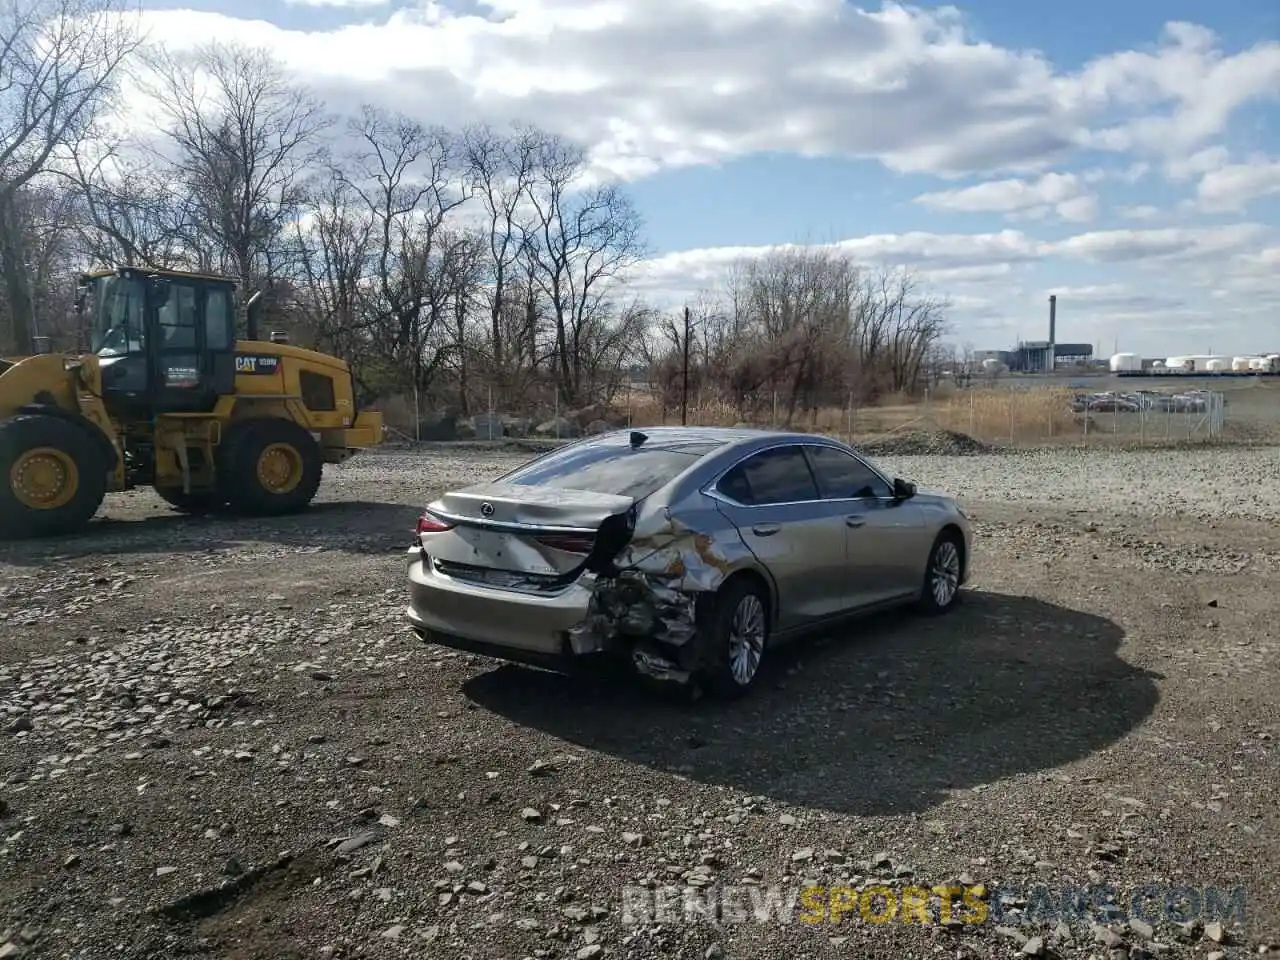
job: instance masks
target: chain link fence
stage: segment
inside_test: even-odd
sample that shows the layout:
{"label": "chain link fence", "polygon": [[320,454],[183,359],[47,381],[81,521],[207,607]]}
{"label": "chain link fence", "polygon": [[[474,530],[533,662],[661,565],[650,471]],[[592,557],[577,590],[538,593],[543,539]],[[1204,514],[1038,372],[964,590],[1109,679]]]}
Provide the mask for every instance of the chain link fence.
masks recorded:
{"label": "chain link fence", "polygon": [[[851,400],[842,408],[789,412],[779,398],[767,398],[761,413],[747,419],[725,405],[691,398],[686,421],[689,425],[750,426],[807,430],[851,440],[908,433],[947,431],[990,443],[1015,446],[1060,443],[1134,445],[1216,441],[1224,437],[1228,406],[1224,393],[1200,389],[1087,392],[1030,384],[1003,386],[977,385],[931,392],[919,400],[860,405]],[[637,395],[628,406],[628,423],[638,426],[681,423],[680,410],[658,410]]]}
{"label": "chain link fence", "polygon": [[937,427],[995,442],[1018,443],[1075,439],[1082,443],[1137,443],[1210,442],[1224,438],[1227,403],[1224,393],[1206,390],[1077,393],[1053,389],[1009,388],[989,391],[970,389],[948,399],[923,402],[922,419]]}

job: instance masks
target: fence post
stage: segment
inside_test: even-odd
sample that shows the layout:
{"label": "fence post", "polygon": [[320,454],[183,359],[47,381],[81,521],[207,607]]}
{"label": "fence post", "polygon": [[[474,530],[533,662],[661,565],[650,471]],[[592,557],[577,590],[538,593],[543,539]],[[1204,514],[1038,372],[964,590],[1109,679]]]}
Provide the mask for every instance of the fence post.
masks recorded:
{"label": "fence post", "polygon": [[1146,394],[1141,394],[1142,400],[1139,411],[1140,415],[1140,445],[1145,447],[1145,416],[1147,409],[1147,405]]}
{"label": "fence post", "polygon": [[971,384],[968,389],[971,400],[970,407],[970,413],[969,436],[976,436],[976,395]]}
{"label": "fence post", "polygon": [[1015,441],[1015,405],[1012,394],[1010,392],[1009,397],[1010,402],[1009,407],[1010,419],[1009,417],[1010,429],[1010,446],[1014,445]]}

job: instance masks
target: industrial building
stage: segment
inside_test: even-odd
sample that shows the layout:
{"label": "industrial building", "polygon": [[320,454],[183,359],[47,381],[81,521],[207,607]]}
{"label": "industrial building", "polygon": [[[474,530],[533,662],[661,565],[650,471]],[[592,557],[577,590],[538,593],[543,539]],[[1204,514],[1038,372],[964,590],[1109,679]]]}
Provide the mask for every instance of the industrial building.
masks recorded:
{"label": "industrial building", "polygon": [[1049,341],[1026,341],[1018,343],[1013,349],[975,351],[974,361],[980,364],[987,360],[994,360],[1010,371],[1022,373],[1045,373],[1059,369],[1091,365],[1094,357],[1094,348],[1092,344],[1076,343],[1053,343]]}
{"label": "industrial building", "polygon": [[1082,343],[1057,343],[1056,338],[1056,296],[1050,295],[1049,300],[1049,336],[1047,340],[1037,341],[1020,341],[1014,348],[1005,350],[985,350],[975,352],[974,361],[988,370],[994,365],[1019,373],[1049,373],[1059,369],[1092,365],[1094,358],[1094,348],[1092,344]]}

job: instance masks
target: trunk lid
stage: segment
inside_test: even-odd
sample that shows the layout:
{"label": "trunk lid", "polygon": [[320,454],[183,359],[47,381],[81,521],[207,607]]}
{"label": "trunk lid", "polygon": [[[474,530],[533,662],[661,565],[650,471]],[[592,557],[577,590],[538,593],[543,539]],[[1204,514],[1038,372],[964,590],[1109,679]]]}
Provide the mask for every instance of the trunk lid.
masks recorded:
{"label": "trunk lid", "polygon": [[423,533],[419,539],[436,572],[467,582],[508,589],[541,592],[563,588],[581,573],[597,545],[597,533],[605,528],[601,535],[621,549],[631,529],[623,520],[636,501],[628,496],[518,484],[485,483],[446,494],[428,507],[428,515],[451,525],[449,529]]}
{"label": "trunk lid", "polygon": [[633,505],[634,499],[629,496],[559,488],[547,486],[492,482],[476,485],[446,494],[428,509],[438,508],[443,513],[462,520],[495,526],[515,524],[524,527],[547,527],[580,530],[596,530],[607,517],[624,512]]}

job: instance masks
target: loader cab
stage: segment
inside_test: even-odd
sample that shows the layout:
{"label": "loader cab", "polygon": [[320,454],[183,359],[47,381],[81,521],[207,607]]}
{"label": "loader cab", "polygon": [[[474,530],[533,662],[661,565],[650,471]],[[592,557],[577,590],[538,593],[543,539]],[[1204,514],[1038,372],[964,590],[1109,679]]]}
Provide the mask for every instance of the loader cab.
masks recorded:
{"label": "loader cab", "polygon": [[163,413],[209,412],[220,397],[234,391],[235,367],[235,324],[234,285],[230,280],[187,274],[124,269],[109,273],[82,277],[81,308],[90,337],[90,349],[100,357],[104,402],[120,416],[148,418]]}

